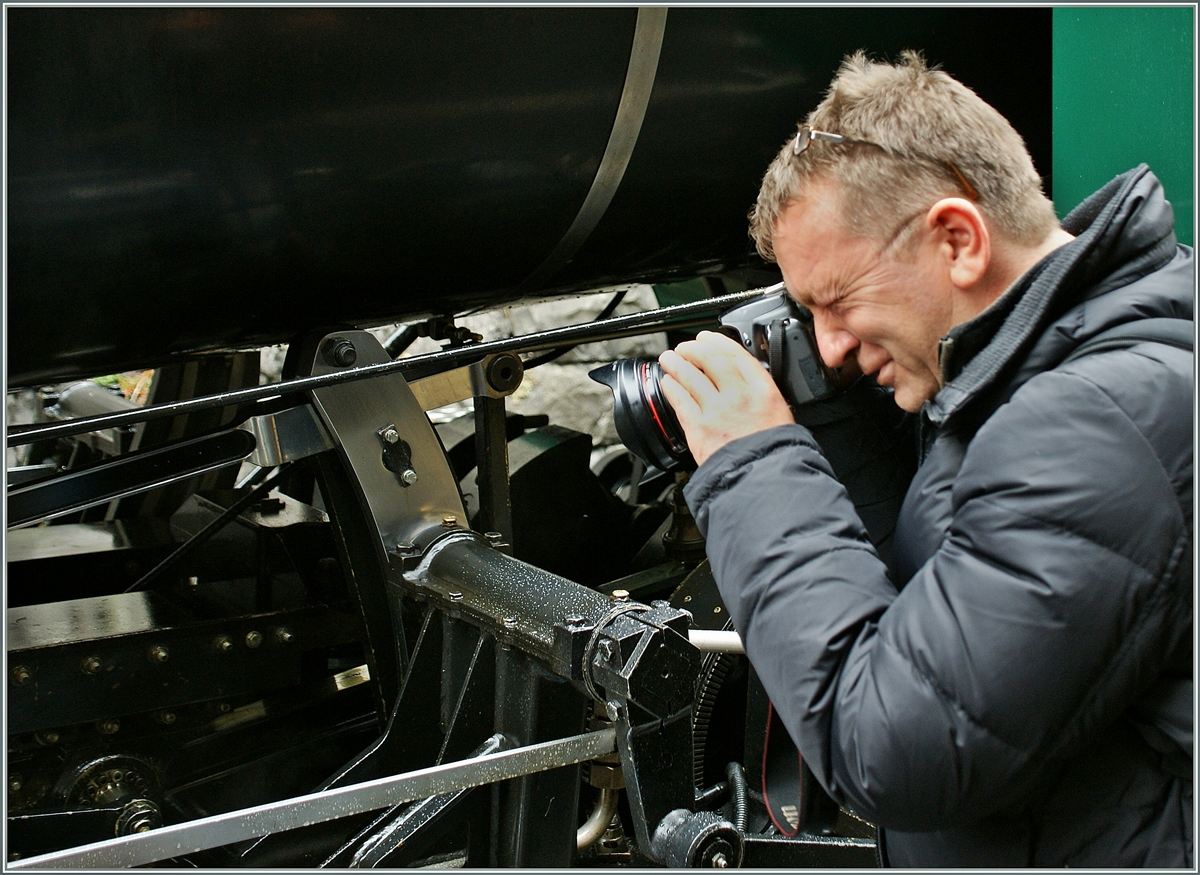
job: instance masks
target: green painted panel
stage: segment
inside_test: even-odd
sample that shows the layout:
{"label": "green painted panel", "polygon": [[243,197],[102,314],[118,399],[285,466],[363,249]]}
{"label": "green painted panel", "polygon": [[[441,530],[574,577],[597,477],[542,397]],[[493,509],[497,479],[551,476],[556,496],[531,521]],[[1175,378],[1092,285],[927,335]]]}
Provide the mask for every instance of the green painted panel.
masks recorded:
{"label": "green painted panel", "polygon": [[1065,7],[1053,9],[1053,198],[1060,217],[1116,175],[1144,162],[1158,175],[1175,210],[1178,241],[1192,245],[1194,229],[1194,7]]}

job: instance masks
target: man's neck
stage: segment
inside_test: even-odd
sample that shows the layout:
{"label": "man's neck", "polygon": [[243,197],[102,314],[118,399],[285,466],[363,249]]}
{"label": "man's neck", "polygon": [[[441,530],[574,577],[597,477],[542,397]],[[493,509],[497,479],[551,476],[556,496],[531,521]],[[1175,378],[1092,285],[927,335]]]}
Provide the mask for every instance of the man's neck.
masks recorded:
{"label": "man's neck", "polygon": [[987,277],[972,293],[956,303],[954,318],[956,325],[971,320],[987,309],[1030,269],[1052,252],[1075,239],[1073,235],[1057,227],[1041,244],[1034,246],[1004,246],[994,247]]}

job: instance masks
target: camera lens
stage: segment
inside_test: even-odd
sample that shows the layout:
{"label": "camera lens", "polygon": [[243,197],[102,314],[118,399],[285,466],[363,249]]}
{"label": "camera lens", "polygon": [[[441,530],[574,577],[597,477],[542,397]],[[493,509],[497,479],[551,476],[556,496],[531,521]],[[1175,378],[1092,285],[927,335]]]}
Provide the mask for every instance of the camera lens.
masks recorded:
{"label": "camera lens", "polygon": [[649,464],[668,471],[695,464],[687,445],[677,419],[661,390],[662,369],[657,361],[641,359],[624,359],[593,370],[588,375],[594,380],[610,387],[614,394],[614,418],[617,434],[628,449]]}

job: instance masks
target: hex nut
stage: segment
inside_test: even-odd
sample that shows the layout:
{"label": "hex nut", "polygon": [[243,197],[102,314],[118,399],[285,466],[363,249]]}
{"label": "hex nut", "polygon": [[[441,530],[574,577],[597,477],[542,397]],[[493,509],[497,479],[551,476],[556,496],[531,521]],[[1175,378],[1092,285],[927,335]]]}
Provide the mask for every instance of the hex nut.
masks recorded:
{"label": "hex nut", "polygon": [[101,669],[103,664],[98,656],[88,656],[81,661],[80,666],[82,672],[89,675],[96,675]]}
{"label": "hex nut", "polygon": [[338,367],[349,367],[357,361],[357,351],[352,342],[343,337],[332,337],[325,341],[322,351],[326,362],[330,365]]}
{"label": "hex nut", "polygon": [[165,663],[169,658],[169,653],[166,647],[160,645],[156,645],[148,651],[148,659],[153,662],[158,663]]}
{"label": "hex nut", "polygon": [[170,725],[176,722],[177,717],[175,713],[171,711],[161,711],[158,716],[160,722],[165,725]]}
{"label": "hex nut", "polygon": [[456,515],[452,514],[447,514],[442,516],[442,527],[453,528],[458,526],[458,520]]}
{"label": "hex nut", "polygon": [[247,648],[253,649],[257,648],[262,644],[263,638],[260,632],[252,630],[245,635],[245,644]]}
{"label": "hex nut", "polygon": [[214,640],[213,645],[215,649],[221,652],[227,652],[232,649],[233,645],[229,635],[219,635]]}
{"label": "hex nut", "polygon": [[12,668],[10,672],[10,676],[13,684],[17,686],[22,686],[28,683],[32,678],[32,673],[28,667],[24,665],[17,665]]}
{"label": "hex nut", "polygon": [[401,475],[401,480],[404,485],[409,486],[414,485],[418,480],[418,474],[411,468],[407,468]]}
{"label": "hex nut", "polygon": [[612,601],[625,601],[629,600],[630,596],[629,592],[623,589],[616,589],[611,592],[610,597]]}
{"label": "hex nut", "polygon": [[283,644],[290,643],[294,638],[293,634],[288,628],[281,627],[276,630],[275,634],[278,641]]}
{"label": "hex nut", "polygon": [[395,427],[387,427],[383,433],[382,436],[385,442],[389,444],[394,444],[400,441],[400,435]]}
{"label": "hex nut", "polygon": [[105,720],[101,721],[96,724],[96,728],[101,734],[110,735],[116,734],[119,730],[120,724],[118,720],[114,718],[110,718]]}

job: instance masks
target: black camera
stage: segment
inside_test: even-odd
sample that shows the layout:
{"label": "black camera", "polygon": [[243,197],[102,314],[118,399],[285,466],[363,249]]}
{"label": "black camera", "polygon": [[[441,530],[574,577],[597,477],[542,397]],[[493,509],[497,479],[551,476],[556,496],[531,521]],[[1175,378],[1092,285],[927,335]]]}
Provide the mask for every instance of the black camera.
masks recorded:
{"label": "black camera", "polygon": [[[817,349],[811,313],[784,293],[771,293],[734,307],[719,317],[720,331],[738,341],[766,367],[786,400],[793,408],[832,395],[837,382],[837,373],[823,365]],[[662,370],[657,360],[623,359],[591,371],[591,378],[610,387],[614,394],[614,420],[618,435],[629,450],[649,464],[665,471],[694,465],[681,428],[673,411],[661,391]]]}

